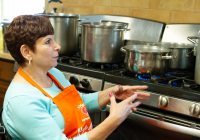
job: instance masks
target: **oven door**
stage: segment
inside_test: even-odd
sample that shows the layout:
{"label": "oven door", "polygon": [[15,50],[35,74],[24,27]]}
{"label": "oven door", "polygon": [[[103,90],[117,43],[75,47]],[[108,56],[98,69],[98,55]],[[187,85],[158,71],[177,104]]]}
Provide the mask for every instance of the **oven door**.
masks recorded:
{"label": "oven door", "polygon": [[[126,120],[106,139],[109,140],[128,140],[132,139],[137,140],[180,140],[178,139],[185,140],[196,140],[200,138],[200,130],[192,128],[191,127],[191,121],[181,119],[177,117],[169,117],[169,115],[164,118],[161,118],[164,120],[159,120],[161,116],[160,117],[160,113],[156,114],[154,110],[154,112],[147,111],[149,112],[147,113],[145,108],[145,112],[142,107],[138,107],[137,111],[130,114]],[[109,108],[110,106],[108,104],[107,109],[108,110],[107,115],[109,115]]]}

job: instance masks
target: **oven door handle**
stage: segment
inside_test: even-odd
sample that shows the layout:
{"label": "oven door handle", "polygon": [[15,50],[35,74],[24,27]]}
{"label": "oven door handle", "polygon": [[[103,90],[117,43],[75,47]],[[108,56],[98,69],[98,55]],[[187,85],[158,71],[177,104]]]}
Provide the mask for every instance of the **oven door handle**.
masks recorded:
{"label": "oven door handle", "polygon": [[[162,121],[148,117],[134,113],[131,113],[128,117],[128,118],[137,122],[141,122],[147,124],[158,127],[168,130],[171,130],[172,131],[181,133],[193,136],[198,137],[200,138],[200,130],[196,129],[183,126],[175,124]],[[110,105],[107,105],[107,110],[109,113],[110,107]]]}

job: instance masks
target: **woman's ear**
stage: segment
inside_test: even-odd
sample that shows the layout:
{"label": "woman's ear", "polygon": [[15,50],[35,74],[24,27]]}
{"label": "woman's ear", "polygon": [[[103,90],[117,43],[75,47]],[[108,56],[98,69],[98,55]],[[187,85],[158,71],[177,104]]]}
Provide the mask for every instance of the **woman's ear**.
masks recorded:
{"label": "woman's ear", "polygon": [[20,49],[22,56],[27,60],[31,60],[32,59],[31,52],[32,52],[30,48],[26,45],[22,45]]}

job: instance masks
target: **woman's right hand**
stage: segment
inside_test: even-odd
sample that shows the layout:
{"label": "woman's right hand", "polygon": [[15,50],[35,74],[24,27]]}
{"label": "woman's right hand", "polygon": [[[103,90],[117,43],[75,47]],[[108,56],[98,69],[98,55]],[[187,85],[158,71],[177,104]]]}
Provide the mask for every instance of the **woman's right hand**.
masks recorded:
{"label": "woman's right hand", "polygon": [[127,117],[132,111],[132,109],[137,107],[137,106],[141,104],[141,102],[137,102],[133,103],[133,102],[139,94],[135,94],[129,97],[128,97],[124,100],[119,103],[116,102],[115,97],[112,93],[109,94],[110,98],[110,115],[103,121],[97,126],[93,129],[91,131],[87,132],[88,138],[90,140],[100,140],[105,139],[121,124]]}
{"label": "woman's right hand", "polygon": [[116,102],[115,96],[111,93],[109,94],[111,103],[110,104],[110,113],[109,117],[111,117],[117,121],[116,123],[120,123],[119,124],[123,122],[127,117],[131,112],[132,114],[132,109],[135,108],[141,104],[141,102],[134,102],[133,104],[133,101],[137,98],[138,94],[135,94],[122,101],[119,103]]}

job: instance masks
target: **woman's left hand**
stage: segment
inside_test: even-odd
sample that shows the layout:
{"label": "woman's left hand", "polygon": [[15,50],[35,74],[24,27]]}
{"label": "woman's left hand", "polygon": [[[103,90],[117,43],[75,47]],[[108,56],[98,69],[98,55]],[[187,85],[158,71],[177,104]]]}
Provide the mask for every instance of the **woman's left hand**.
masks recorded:
{"label": "woman's left hand", "polygon": [[144,90],[148,88],[148,86],[126,86],[118,85],[113,88],[115,88],[113,94],[114,92],[115,98],[116,98],[120,100],[123,100],[133,95],[134,94],[139,94],[139,96],[135,99],[143,100],[147,100],[150,95],[150,93],[142,91],[140,90]]}
{"label": "woman's left hand", "polygon": [[[114,89],[113,93],[116,99],[123,100],[124,100],[131,96],[135,94],[139,94],[138,95],[136,99],[141,100],[147,100],[149,98],[150,94],[150,93],[142,91],[140,90],[144,90],[148,88],[149,87],[145,85],[143,86],[126,86],[118,85],[114,87]],[[134,108],[132,109],[136,111],[136,108]]]}

